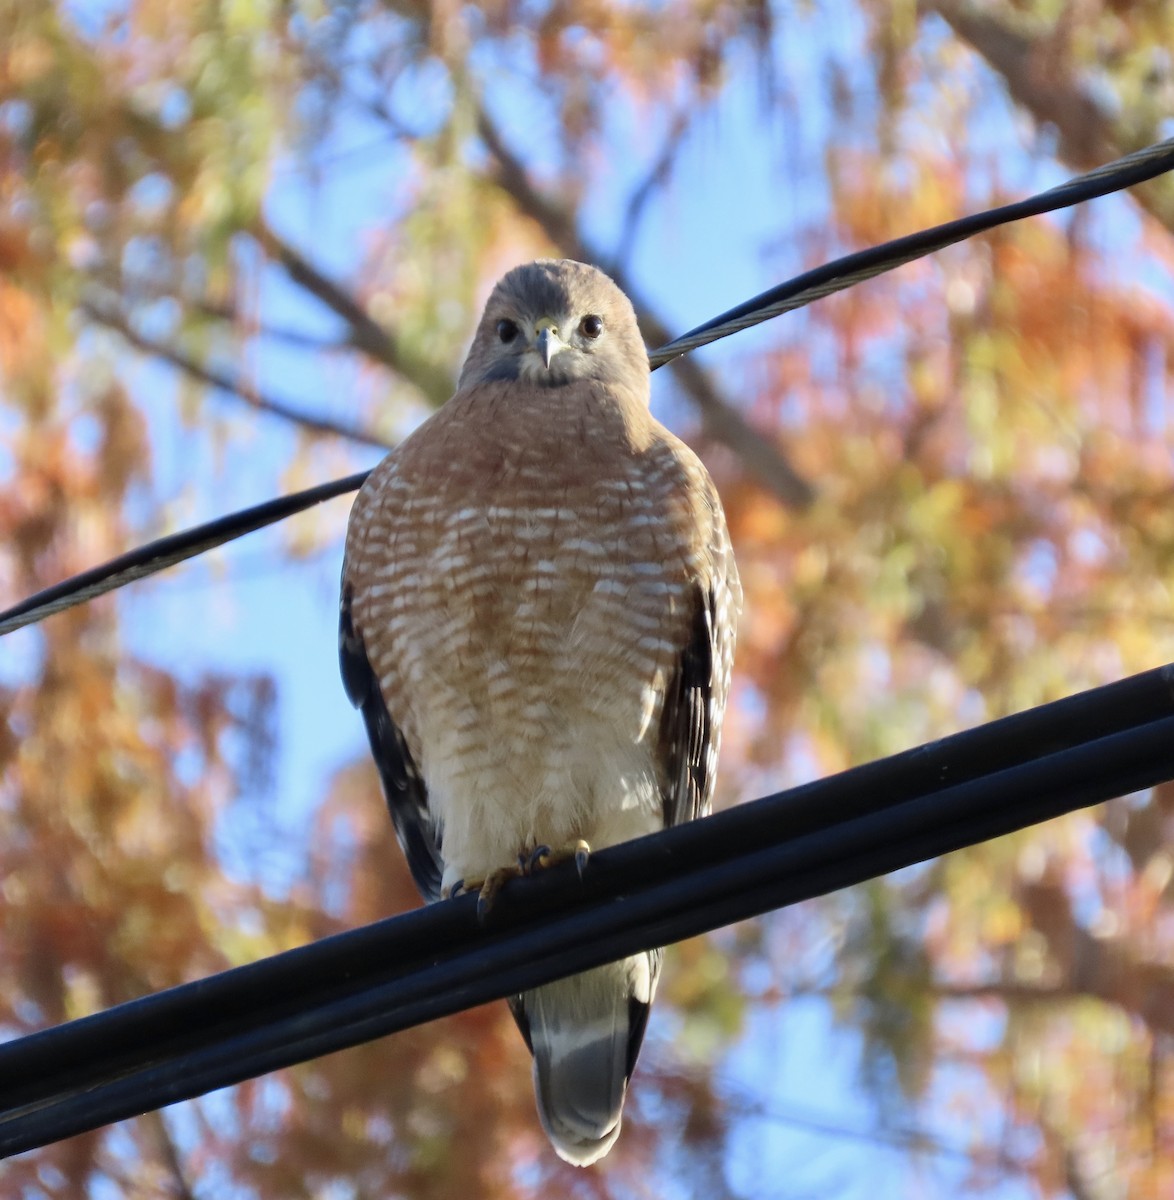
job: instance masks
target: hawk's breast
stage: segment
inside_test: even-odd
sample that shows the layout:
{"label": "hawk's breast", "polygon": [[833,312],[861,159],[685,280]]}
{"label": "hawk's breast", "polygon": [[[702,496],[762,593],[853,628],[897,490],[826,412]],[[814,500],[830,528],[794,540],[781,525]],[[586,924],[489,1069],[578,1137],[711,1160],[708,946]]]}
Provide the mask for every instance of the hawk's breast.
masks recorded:
{"label": "hawk's breast", "polygon": [[528,438],[528,454],[483,454],[429,478],[437,462],[392,458],[378,483],[377,534],[359,551],[354,604],[383,697],[428,785],[430,807],[443,824],[445,860],[463,875],[504,865],[535,843],[559,844],[580,837],[605,845],[659,828],[661,807],[655,758],[657,725],[664,693],[688,633],[690,596],[702,564],[687,474],[669,445],[605,455],[595,446],[589,471],[564,452],[553,463],[540,438]]}

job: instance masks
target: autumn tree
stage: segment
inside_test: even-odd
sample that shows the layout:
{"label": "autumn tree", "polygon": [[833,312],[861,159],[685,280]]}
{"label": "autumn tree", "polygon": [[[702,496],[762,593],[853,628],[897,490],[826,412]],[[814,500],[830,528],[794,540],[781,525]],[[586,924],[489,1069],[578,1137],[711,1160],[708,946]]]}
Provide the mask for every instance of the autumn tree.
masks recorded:
{"label": "autumn tree", "polygon": [[[448,395],[482,297],[505,267],[543,253],[598,262],[631,294],[651,346],[785,275],[850,250],[1034,190],[1168,133],[1174,17],[1166,4],[927,3],[578,5],[67,4],[0,2],[0,604],[167,530],[372,461]],[[860,1194],[877,1181],[1020,1196],[1165,1196],[1174,1186],[1173,790],[1165,786],[682,946],[673,954],[622,1140],[602,1170],[573,1173],[552,1160],[533,1115],[526,1057],[502,1005],[480,1010],[0,1164],[0,1191],[17,1196],[518,1196]],[[719,793],[727,804],[1174,658],[1171,381],[1174,341],[1174,187],[1165,180],[1087,209],[1006,228],[875,281],[657,374],[657,411],[700,449],[722,488],[748,593]],[[332,609],[346,503],[335,503],[272,536],[9,637],[0,656],[0,1030],[17,1035],[402,910],[416,902],[352,716],[334,679]],[[850,1066],[816,1112],[793,1039],[800,1013]],[[319,737],[347,750],[325,766],[304,743]],[[809,1161],[812,1145],[835,1150],[836,1171]]]}

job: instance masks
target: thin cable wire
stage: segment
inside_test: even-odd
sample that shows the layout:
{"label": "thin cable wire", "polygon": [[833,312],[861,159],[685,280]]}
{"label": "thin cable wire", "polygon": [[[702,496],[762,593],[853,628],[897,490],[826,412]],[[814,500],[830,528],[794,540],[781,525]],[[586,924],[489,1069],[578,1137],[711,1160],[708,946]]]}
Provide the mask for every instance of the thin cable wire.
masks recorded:
{"label": "thin cable wire", "polygon": [[1174,664],[775,795],[593,854],[581,882],[568,864],[506,886],[486,928],[477,925],[475,896],[443,902],[0,1045],[0,1157],[12,1154],[530,988],[654,946],[660,946],[818,895],[1174,777]]}
{"label": "thin cable wire", "polygon": [[[1066,207],[1134,185],[1174,169],[1174,138],[1130,154],[1028,199],[979,213],[848,255],[792,279],[703,324],[648,355],[653,370],[683,354],[793,310],[1002,224]],[[0,614],[0,636],[155,573],[345,492],[358,490],[368,471],[238,512],[145,545],[33,595]]]}
{"label": "thin cable wire", "polygon": [[1143,182],[1174,168],[1174,139],[1169,139],[1122,157],[1029,198],[958,219],[836,259],[760,294],[696,328],[649,355],[654,369],[678,356],[811,303],[1003,224],[1067,207]]}
{"label": "thin cable wire", "polygon": [[0,636],[63,611],[155,573],[333,498],[358,489],[371,472],[365,471],[347,477],[266,502],[153,541],[41,591],[0,614]]}

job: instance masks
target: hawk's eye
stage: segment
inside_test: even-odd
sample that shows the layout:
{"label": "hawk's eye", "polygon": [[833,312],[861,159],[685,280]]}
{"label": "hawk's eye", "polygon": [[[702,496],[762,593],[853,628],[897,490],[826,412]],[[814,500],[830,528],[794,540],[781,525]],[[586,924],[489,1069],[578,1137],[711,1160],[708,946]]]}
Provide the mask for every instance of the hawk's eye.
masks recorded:
{"label": "hawk's eye", "polygon": [[498,321],[496,328],[497,335],[503,344],[509,344],[516,338],[519,332],[518,326],[514,321],[507,319],[503,319]]}
{"label": "hawk's eye", "polygon": [[599,337],[603,329],[603,322],[600,316],[592,314],[584,317],[580,323],[579,330],[582,335],[590,339],[595,339]]}

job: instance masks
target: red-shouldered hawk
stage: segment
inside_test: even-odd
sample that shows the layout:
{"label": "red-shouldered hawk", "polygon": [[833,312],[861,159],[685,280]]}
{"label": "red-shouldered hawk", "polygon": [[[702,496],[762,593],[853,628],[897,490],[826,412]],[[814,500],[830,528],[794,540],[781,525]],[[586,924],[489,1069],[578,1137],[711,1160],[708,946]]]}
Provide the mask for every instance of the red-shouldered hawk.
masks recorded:
{"label": "red-shouldered hawk", "polygon": [[[460,887],[487,887],[543,848],[602,848],[708,812],[730,675],[741,590],[718,495],[700,460],[649,414],[649,363],[630,302],[606,275],[583,263],[543,260],[511,270],[491,293],[453,397],[377,467],[358,495],[350,518],[342,580],[340,655],[347,695],[363,714],[395,828],[415,881],[429,902]],[[639,1050],[660,967],[660,951],[635,956],[511,998],[510,1008],[532,1052],[539,1117],[557,1152],[568,1162],[585,1166],[604,1156],[618,1136],[626,1088]]]}

